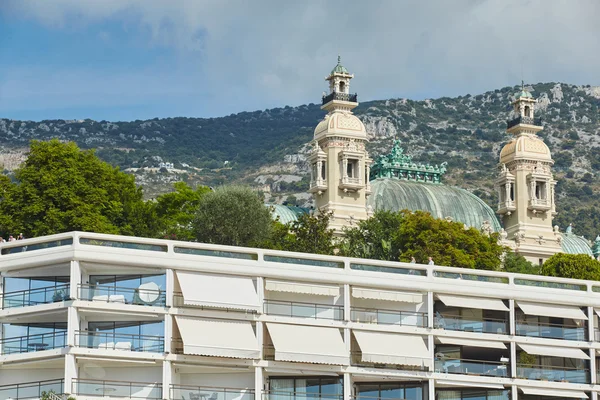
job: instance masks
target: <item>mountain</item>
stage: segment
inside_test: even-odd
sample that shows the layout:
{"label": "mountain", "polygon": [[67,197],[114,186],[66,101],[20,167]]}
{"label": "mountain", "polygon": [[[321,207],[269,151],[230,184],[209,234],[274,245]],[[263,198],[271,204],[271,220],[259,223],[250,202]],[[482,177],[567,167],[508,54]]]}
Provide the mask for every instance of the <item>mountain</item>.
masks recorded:
{"label": "mountain", "polygon": [[[209,185],[237,182],[252,184],[264,191],[269,201],[305,204],[309,201],[306,156],[314,127],[324,115],[317,104],[240,113],[220,118],[173,118],[126,122],[116,122],[85,120],[49,120],[38,122],[0,119],[0,162],[8,174],[23,160],[30,139],[46,140],[55,137],[76,142],[81,148],[95,148],[101,158],[136,175],[138,182],[144,185],[147,197],[169,190],[171,183],[178,180]],[[446,183],[463,187],[475,193],[495,208],[496,195],[493,187],[499,151],[509,137],[505,134],[506,120],[511,117],[511,102],[519,87],[506,87],[481,94],[416,101],[405,99],[394,99],[361,103],[355,112],[363,120],[371,137],[370,151],[374,156],[389,149],[392,138],[398,137],[415,160],[436,163],[447,161],[449,170],[445,177]],[[557,83],[539,83],[528,87],[538,101],[536,115],[544,119],[544,129],[541,134],[553,153],[557,180],[558,214],[556,221],[563,229],[573,221],[575,233],[591,238],[600,233],[600,202],[597,195],[600,190],[600,87],[580,86]]]}

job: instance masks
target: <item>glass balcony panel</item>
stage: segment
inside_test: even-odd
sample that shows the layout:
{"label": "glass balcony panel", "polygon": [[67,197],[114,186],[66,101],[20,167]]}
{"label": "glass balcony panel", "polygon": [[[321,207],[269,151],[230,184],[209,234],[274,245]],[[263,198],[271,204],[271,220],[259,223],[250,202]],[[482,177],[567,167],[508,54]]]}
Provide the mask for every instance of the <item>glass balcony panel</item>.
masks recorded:
{"label": "glass balcony panel", "polygon": [[195,386],[173,385],[171,387],[171,399],[178,399],[203,400],[254,400],[254,391],[249,389],[224,388],[220,387],[205,387]]}
{"label": "glass balcony panel", "polygon": [[590,383],[589,376],[589,369],[575,369],[541,366],[527,366],[517,365],[517,377],[532,380],[541,380],[576,383]]}
{"label": "glass balcony panel", "polygon": [[0,386],[0,399],[12,399],[16,400],[27,399],[37,399],[41,397],[41,393],[45,391],[47,392],[52,391],[57,394],[63,394],[63,379],[56,379],[58,380],[53,380],[34,382],[23,383]]}
{"label": "glass balcony panel", "polygon": [[423,327],[427,325],[427,317],[426,313],[403,311],[372,309],[359,308],[353,307],[351,311],[351,317],[352,321],[362,323],[368,323],[392,325],[418,326]]}
{"label": "glass balcony panel", "polygon": [[312,303],[292,302],[273,300],[265,300],[264,310],[266,314],[271,315],[305,318],[336,320],[343,320],[343,307],[335,305],[317,304]]}
{"label": "glass balcony panel", "polygon": [[162,396],[162,389],[160,384],[150,383],[140,383],[112,381],[78,380],[73,380],[73,394],[80,396],[117,397],[118,398],[147,399],[154,399],[159,400]]}
{"label": "glass balcony panel", "polygon": [[449,330],[464,331],[484,333],[505,334],[507,333],[507,320],[502,320],[490,319],[486,318],[482,320],[478,320],[466,318],[457,315],[449,316],[440,315],[442,316],[436,316],[434,323],[434,327]]}
{"label": "glass balcony panel", "polygon": [[487,376],[500,377],[508,377],[508,366],[498,362],[469,360],[450,358],[445,358],[444,360],[435,360],[435,370],[440,373],[463,374]]}
{"label": "glass balcony panel", "polygon": [[5,338],[0,341],[2,344],[2,355],[33,352],[66,347],[66,331],[55,332],[35,335]]}
{"label": "glass balcony panel", "polygon": [[132,288],[110,286],[98,285],[80,285],[79,292],[80,299],[91,301],[99,301],[111,303],[132,304],[139,305],[163,307],[166,305],[166,295],[164,290],[154,290],[146,289],[140,290]]}
{"label": "glass balcony panel", "polygon": [[151,336],[131,334],[95,332],[79,331],[76,334],[76,342],[79,347],[102,349],[120,350],[142,352],[151,352],[162,353],[164,350],[164,338],[159,336]]}
{"label": "glass balcony panel", "polygon": [[548,338],[582,341],[586,341],[586,329],[584,326],[580,327],[576,327],[553,324],[536,324],[517,321],[516,326],[516,335],[522,336]]}
{"label": "glass balcony panel", "polygon": [[52,303],[70,299],[70,285],[68,284],[57,286],[18,291],[6,293],[2,297],[2,309],[10,308],[32,306],[34,305]]}
{"label": "glass balcony panel", "polygon": [[271,391],[263,394],[263,399],[266,400],[342,400],[343,395],[332,395],[315,392],[316,393],[304,392],[292,392],[276,391],[278,392]]}

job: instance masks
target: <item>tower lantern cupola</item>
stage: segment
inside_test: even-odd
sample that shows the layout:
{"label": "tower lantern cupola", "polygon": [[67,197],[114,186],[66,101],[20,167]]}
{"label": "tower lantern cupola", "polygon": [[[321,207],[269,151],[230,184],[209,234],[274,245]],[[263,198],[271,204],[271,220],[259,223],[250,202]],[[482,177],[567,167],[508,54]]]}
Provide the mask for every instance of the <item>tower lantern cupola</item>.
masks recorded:
{"label": "tower lantern cupola", "polygon": [[350,80],[355,76],[349,73],[347,69],[341,64],[341,57],[338,55],[338,61],[336,66],[332,70],[330,74],[325,78],[329,83],[329,94],[324,94],[322,101],[322,109],[329,111],[337,110],[344,111],[350,111],[358,105],[357,98],[357,94],[350,94]]}

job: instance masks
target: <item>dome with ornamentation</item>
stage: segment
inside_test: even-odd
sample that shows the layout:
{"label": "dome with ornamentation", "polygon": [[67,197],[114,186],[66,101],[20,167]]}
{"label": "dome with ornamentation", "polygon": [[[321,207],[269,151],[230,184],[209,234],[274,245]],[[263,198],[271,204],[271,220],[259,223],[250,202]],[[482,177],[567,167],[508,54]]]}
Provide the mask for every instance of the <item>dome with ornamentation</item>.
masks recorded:
{"label": "dome with ornamentation", "polygon": [[342,57],[338,56],[338,61],[336,66],[332,69],[331,74],[331,75],[338,74],[349,74],[348,70],[341,64],[341,58]]}
{"label": "dome with ornamentation", "polygon": [[585,254],[593,257],[592,249],[590,245],[589,241],[582,236],[578,236],[574,234],[572,229],[572,225],[569,225],[563,235],[561,244],[561,248],[564,253],[569,254]]}
{"label": "dome with ornamentation", "polygon": [[525,134],[513,139],[502,148],[500,155],[500,163],[504,164],[514,160],[519,160],[523,159],[528,160],[549,162],[553,163],[550,151],[547,145],[538,136]]}
{"label": "dome with ornamentation", "polygon": [[352,135],[364,139],[367,135],[365,126],[358,117],[349,112],[335,112],[325,116],[324,120],[319,123],[315,129],[314,134],[315,138],[327,134],[337,134]]}

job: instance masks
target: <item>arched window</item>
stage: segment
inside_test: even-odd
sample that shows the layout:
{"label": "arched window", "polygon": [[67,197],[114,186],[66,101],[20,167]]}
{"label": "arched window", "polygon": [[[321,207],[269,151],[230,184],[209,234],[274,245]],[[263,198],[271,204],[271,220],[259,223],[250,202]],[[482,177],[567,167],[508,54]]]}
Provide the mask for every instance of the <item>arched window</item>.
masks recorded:
{"label": "arched window", "polygon": [[527,117],[531,117],[531,110],[529,106],[525,106],[524,111],[524,116]]}
{"label": "arched window", "polygon": [[341,81],[343,82],[339,82],[339,90],[341,93],[345,93],[345,82]]}

